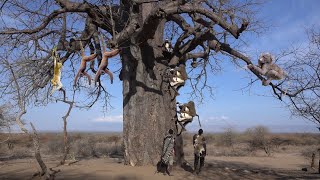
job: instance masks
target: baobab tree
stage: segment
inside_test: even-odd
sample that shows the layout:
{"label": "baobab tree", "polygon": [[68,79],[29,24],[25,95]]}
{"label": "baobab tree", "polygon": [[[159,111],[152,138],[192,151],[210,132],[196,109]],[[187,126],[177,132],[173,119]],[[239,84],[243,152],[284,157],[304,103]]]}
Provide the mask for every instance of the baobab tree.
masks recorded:
{"label": "baobab tree", "polygon": [[[3,1],[1,8],[4,22],[0,31],[1,43],[3,56],[14,62],[18,66],[17,73],[29,90],[27,96],[30,103],[46,103],[50,86],[50,81],[53,75],[53,62],[50,58],[52,49],[56,46],[60,54],[60,58],[69,76],[74,76],[74,64],[79,57],[78,53],[81,49],[76,42],[81,41],[84,46],[89,46],[90,51],[97,54],[96,60],[91,62],[90,71],[95,74],[102,59],[101,42],[106,40],[107,47],[120,48],[121,68],[119,75],[123,88],[123,133],[125,149],[125,163],[133,166],[137,165],[154,164],[159,160],[163,137],[169,128],[175,129],[176,113],[176,98],[169,82],[168,73],[170,69],[182,64],[190,70],[189,80],[194,92],[200,95],[206,90],[211,90],[207,83],[208,75],[218,67],[216,57],[221,54],[234,61],[248,65],[253,64],[249,57],[239,50],[239,46],[243,42],[239,39],[242,34],[256,30],[260,27],[255,17],[254,7],[258,6],[260,2],[250,1],[241,2],[228,0],[134,0],[106,1],[102,0],[82,1],[59,0],[51,1],[43,0],[27,3],[21,0]],[[90,107],[98,101],[102,100],[108,103],[109,95],[100,77],[98,87],[79,87],[87,90],[90,101],[79,107]],[[281,100],[283,94],[290,97],[296,96],[299,91],[287,91],[283,83],[277,84],[269,83],[275,95]],[[182,139],[180,135],[177,140],[177,164],[183,163]],[[163,47],[166,38],[171,40],[173,51],[168,54]],[[263,76],[254,70],[250,70],[257,79],[264,80]],[[191,69],[191,60],[195,68]],[[65,86],[66,90],[73,88]],[[20,61],[16,60],[19,55]]]}

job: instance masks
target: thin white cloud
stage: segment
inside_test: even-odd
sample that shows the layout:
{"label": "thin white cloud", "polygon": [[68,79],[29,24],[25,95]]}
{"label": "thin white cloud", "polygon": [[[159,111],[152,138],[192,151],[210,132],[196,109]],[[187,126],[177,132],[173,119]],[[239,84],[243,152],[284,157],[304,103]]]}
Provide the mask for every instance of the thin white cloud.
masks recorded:
{"label": "thin white cloud", "polygon": [[205,118],[205,122],[217,121],[221,120],[224,121],[230,119],[228,116],[222,115],[220,116],[214,116]]}
{"label": "thin white cloud", "polygon": [[228,120],[230,118],[228,117],[223,115],[219,118],[222,120]]}
{"label": "thin white cloud", "polygon": [[93,120],[93,122],[107,122],[114,123],[118,123],[123,121],[123,115],[117,115],[113,116],[109,116],[99,117]]}

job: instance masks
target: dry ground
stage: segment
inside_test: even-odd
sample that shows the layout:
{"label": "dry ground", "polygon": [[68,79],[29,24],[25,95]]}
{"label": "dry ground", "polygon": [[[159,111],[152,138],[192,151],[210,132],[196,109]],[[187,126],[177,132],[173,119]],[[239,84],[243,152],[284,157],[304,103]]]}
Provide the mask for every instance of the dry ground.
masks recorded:
{"label": "dry ground", "polygon": [[[70,133],[70,150],[69,161],[76,160],[80,161],[69,166],[65,165],[56,167],[61,157],[63,146],[62,135],[58,133],[40,133],[40,139],[42,146],[41,151],[47,166],[56,170],[61,170],[56,175],[56,179],[106,179],[127,180],[144,179],[148,180],[167,179],[221,179],[225,180],[230,179],[320,179],[320,175],[315,171],[310,169],[310,161],[311,153],[320,147],[319,134],[272,134],[260,131],[240,134],[228,131],[228,132],[220,134],[207,135],[208,153],[205,166],[200,175],[195,175],[189,172],[193,163],[192,134],[188,134],[184,135],[184,149],[186,156],[186,160],[192,165],[184,168],[175,167],[173,172],[174,176],[165,176],[161,174],[155,174],[155,167],[151,166],[137,167],[125,166],[122,162],[123,147],[121,134],[104,134]],[[34,173],[40,170],[32,156],[32,139],[22,134],[12,134],[7,144],[5,143],[0,144],[0,179],[30,179]],[[0,134],[0,141],[7,138],[8,134]],[[300,170],[305,167],[309,168],[307,172]],[[319,158],[317,153],[316,165]],[[266,150],[271,153],[267,155]],[[115,156],[121,158],[110,158]]]}
{"label": "dry ground", "polygon": [[[285,156],[282,154],[277,154],[273,157],[218,157],[208,156],[205,167],[199,175],[195,175],[188,171],[188,169],[183,169],[179,167],[175,167],[173,171],[174,176],[165,176],[159,173],[155,174],[155,167],[151,166],[137,167],[126,166],[118,159],[106,157],[107,158],[95,158],[80,160],[80,161],[69,166],[65,165],[53,168],[55,170],[62,170],[56,175],[56,179],[75,179],[97,179],[134,180],[138,179],[147,180],[156,180],[161,179],[165,180],[174,179],[230,179],[320,179],[320,175],[313,171],[305,172],[301,171],[301,167],[305,167],[307,163],[306,159],[295,154],[289,154]],[[31,179],[33,173],[39,169],[36,165],[34,159],[22,159],[2,161],[0,165],[0,179]],[[53,157],[49,158],[44,158],[49,167],[53,167],[59,162]],[[192,163],[192,157],[187,157],[188,161]]]}

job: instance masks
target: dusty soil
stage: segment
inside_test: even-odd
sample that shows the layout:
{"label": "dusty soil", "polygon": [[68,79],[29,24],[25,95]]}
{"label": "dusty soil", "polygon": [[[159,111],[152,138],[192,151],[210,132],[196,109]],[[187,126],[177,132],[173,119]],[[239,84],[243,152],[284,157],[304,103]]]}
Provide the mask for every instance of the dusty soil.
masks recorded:
{"label": "dusty soil", "polygon": [[[155,173],[155,167],[151,166],[138,167],[124,166],[120,159],[114,158],[95,158],[82,160],[69,166],[66,165],[55,167],[58,161],[55,157],[45,158],[44,159],[48,166],[56,170],[60,169],[62,171],[56,174],[56,179],[97,179],[132,180],[141,179],[145,180],[176,179],[221,179],[225,180],[230,179],[320,179],[320,175],[313,171],[304,172],[300,170],[303,167],[308,167],[308,161],[304,158],[295,153],[287,154],[280,153],[282,154],[274,154],[273,157],[218,157],[208,156],[203,170],[198,176],[188,171],[192,169],[175,167],[173,171],[173,176],[165,176],[160,173]],[[18,159],[14,160],[4,160],[0,161],[0,179],[30,179],[33,173],[39,170],[34,159]],[[188,157],[187,159],[192,167],[193,162],[192,157]]]}

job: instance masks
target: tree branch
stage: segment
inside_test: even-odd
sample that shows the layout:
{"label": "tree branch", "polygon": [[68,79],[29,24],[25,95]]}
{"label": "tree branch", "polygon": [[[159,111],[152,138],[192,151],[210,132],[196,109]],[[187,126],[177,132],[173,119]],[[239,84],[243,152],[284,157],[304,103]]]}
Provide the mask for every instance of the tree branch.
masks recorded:
{"label": "tree branch", "polygon": [[[247,57],[238,51],[230,47],[230,45],[225,43],[221,43],[212,33],[211,35],[213,39],[213,40],[210,41],[215,43],[210,43],[209,46],[211,49],[215,49],[217,47],[212,47],[212,44],[218,44],[221,50],[237,58],[242,60],[248,64],[246,65],[252,64],[251,60]],[[277,90],[282,94],[284,94],[290,97],[294,97],[305,89],[306,88],[302,88],[294,93],[289,93],[277,86],[272,83],[270,83],[270,87],[271,86],[273,90],[275,95],[281,100],[282,100],[282,96],[277,93],[276,90]],[[252,69],[249,70],[254,73],[260,80],[261,80],[265,79],[257,72]]]}
{"label": "tree branch", "polygon": [[48,16],[43,20],[42,19],[42,24],[36,28],[32,29],[17,30],[13,28],[8,29],[10,30],[4,31],[0,31],[0,35],[3,34],[11,35],[14,34],[31,34],[36,33],[44,29],[50,22],[53,19],[60,14],[64,13],[67,11],[64,9],[59,9],[54,11]]}
{"label": "tree branch", "polygon": [[183,45],[179,47],[178,53],[175,53],[175,54],[171,59],[169,63],[169,66],[173,66],[177,65],[180,60],[185,59],[184,55],[193,50],[198,46],[203,44],[204,41],[206,41],[210,34],[210,30],[208,29],[203,32],[194,32],[194,36],[196,36],[191,40],[190,40]]}
{"label": "tree branch", "polygon": [[13,70],[13,69],[8,61],[6,62],[9,68],[10,68],[11,74],[12,76],[16,87],[18,99],[18,103],[20,110],[20,111],[16,117],[16,122],[20,128],[24,133],[28,134],[28,130],[26,129],[21,121],[21,117],[26,113],[25,104],[22,98],[20,91],[20,87],[18,83],[18,81]]}
{"label": "tree branch", "polygon": [[198,13],[203,15],[212,21],[213,22],[206,22],[202,19],[197,19],[198,23],[206,24],[206,26],[210,26],[212,24],[216,24],[218,25],[227,31],[231,34],[237,39],[239,38],[240,34],[241,33],[247,28],[249,23],[245,21],[244,20],[240,28],[239,29],[236,25],[227,23],[227,21],[223,19],[219,16],[215,14],[215,13],[204,8],[199,5],[191,4],[189,3],[181,4],[180,5],[178,1],[174,1],[176,2],[169,3],[154,10],[146,19],[141,29],[140,30],[139,36],[143,36],[140,38],[147,39],[153,36],[154,32],[153,31],[149,32],[146,35],[146,29],[150,29],[151,26],[155,30],[158,25],[160,21],[160,20],[171,15],[186,13],[192,13],[190,14]]}
{"label": "tree branch", "polygon": [[177,14],[173,14],[175,15],[171,15],[167,17],[167,21],[168,20],[172,21],[179,25],[180,28],[184,31],[189,31],[189,30],[191,27],[185,20],[183,17]]}

